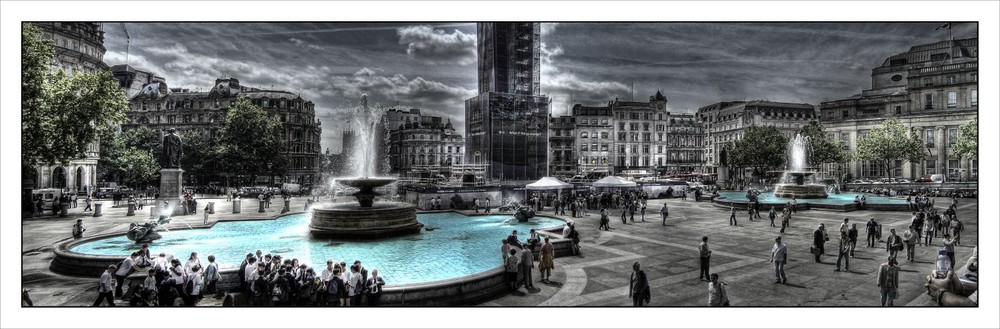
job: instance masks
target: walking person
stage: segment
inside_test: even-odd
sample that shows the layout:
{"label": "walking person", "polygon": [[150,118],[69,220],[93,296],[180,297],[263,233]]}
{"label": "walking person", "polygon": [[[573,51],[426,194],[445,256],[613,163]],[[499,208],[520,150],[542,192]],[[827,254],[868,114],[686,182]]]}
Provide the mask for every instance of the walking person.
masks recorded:
{"label": "walking person", "polygon": [[708,306],[711,307],[730,306],[729,300],[726,291],[724,282],[720,281],[717,273],[712,273],[711,278],[709,284],[709,297]]}
{"label": "walking person", "polygon": [[899,279],[899,269],[895,257],[889,256],[886,263],[881,264],[880,267],[877,278],[877,285],[880,289],[880,296],[881,306],[893,306],[893,301],[897,296],[897,291]]}
{"label": "walking person", "polygon": [[633,306],[639,307],[643,306],[643,302],[649,303],[651,294],[648,280],[645,273],[640,268],[640,263],[637,261],[632,264],[633,272],[630,277],[629,296],[633,302]]}
{"label": "walking person", "polygon": [[890,236],[886,240],[886,249],[888,252],[890,258],[896,259],[899,251],[903,250],[903,242],[902,238],[897,235],[895,229],[890,229]]}
{"label": "walking person", "polygon": [[641,222],[644,222],[644,218],[646,210],[646,204],[644,201],[642,204],[641,202],[641,207],[640,211],[641,215]]}
{"label": "walking person", "polygon": [[875,247],[878,240],[878,225],[873,216],[866,224],[867,247],[871,248]]}
{"label": "walking person", "polygon": [[932,223],[926,223],[924,229],[925,229],[924,240],[924,245],[927,246],[931,246],[935,233],[935,227],[937,226]]}
{"label": "walking person", "polygon": [[731,213],[729,225],[732,226],[738,226],[736,219],[736,208],[734,203],[732,206],[731,204]]}
{"label": "walking person", "polygon": [[849,240],[846,233],[841,235],[838,241],[838,254],[835,272],[840,272],[841,270],[840,264],[843,259],[845,263],[845,271],[849,271],[849,265],[850,261],[849,252],[850,249],[849,244]]}
{"label": "walking person", "polygon": [[115,278],[116,282],[115,294],[115,298],[120,298],[123,296],[124,280],[138,268],[135,265],[135,261],[138,257],[139,253],[134,251],[130,256],[124,259],[121,264],[114,273]]}
{"label": "walking person", "polygon": [[608,212],[606,208],[605,208],[601,210],[600,225],[599,229],[610,230],[608,214]]}
{"label": "walking person", "polygon": [[627,204],[622,206],[621,220],[623,225],[627,224],[627,218],[628,210],[629,206]]}
{"label": "walking person", "polygon": [[92,206],[93,201],[92,196],[88,194],[85,200],[86,207],[85,207],[84,211],[93,211]]}
{"label": "walking person", "polygon": [[662,221],[662,225],[664,226],[666,225],[665,223],[668,216],[668,208],[666,202],[664,202],[660,210],[661,217]]}
{"label": "walking person", "polygon": [[105,299],[111,307],[115,306],[113,293],[116,285],[115,281],[112,278],[112,273],[116,271],[117,267],[114,265],[110,265],[106,271],[101,276],[99,282],[98,296],[92,306],[100,306]]}
{"label": "walking person", "polygon": [[789,208],[785,208],[782,212],[782,216],[780,233],[784,233],[785,229],[791,225],[789,225],[791,214]]}
{"label": "walking person", "polygon": [[549,237],[545,237],[544,242],[539,252],[540,256],[539,267],[541,279],[540,281],[544,283],[548,283],[551,275],[551,271],[554,267],[554,247],[551,243]]}
{"label": "walking person", "polygon": [[787,279],[785,274],[784,267],[787,262],[787,249],[786,245],[782,243],[780,236],[775,238],[775,243],[772,248],[770,261],[774,263],[775,275],[776,278],[775,283],[786,283]]}
{"label": "walking person", "polygon": [[847,232],[849,247],[849,254],[851,258],[855,257],[854,251],[855,251],[858,235],[858,231],[855,224],[851,224],[851,228]]}
{"label": "walking person", "polygon": [[919,240],[914,226],[910,225],[904,233],[903,238],[906,248],[906,256],[908,261],[913,262],[915,259],[915,248],[916,244]]}
{"label": "walking person", "polygon": [[776,211],[774,208],[774,206],[771,206],[769,212],[768,211],[768,215],[770,222],[770,226],[772,227],[776,227],[774,221],[776,217]]}
{"label": "walking person", "polygon": [[702,241],[699,245],[699,255],[700,265],[699,280],[708,281],[710,280],[709,273],[710,258],[712,252],[709,247],[708,240],[708,236],[703,236]]}

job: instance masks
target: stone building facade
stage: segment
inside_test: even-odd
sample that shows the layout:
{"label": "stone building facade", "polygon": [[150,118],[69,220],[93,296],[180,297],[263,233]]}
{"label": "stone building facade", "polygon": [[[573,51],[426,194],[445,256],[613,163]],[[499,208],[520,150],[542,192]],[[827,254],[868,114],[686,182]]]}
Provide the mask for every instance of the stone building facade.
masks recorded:
{"label": "stone building facade", "polygon": [[386,113],[385,120],[389,135],[388,152],[390,171],[397,173],[402,177],[436,177],[440,175],[444,177],[450,177],[452,165],[459,165],[464,162],[465,142],[463,136],[455,131],[450,119],[444,122],[442,117],[436,116],[422,115],[419,109],[413,109],[406,111],[391,109]]}
{"label": "stone building facade", "polygon": [[549,175],[553,176],[572,177],[578,173],[578,164],[575,149],[576,149],[575,136],[577,117],[573,116],[550,117],[549,124],[549,150],[550,152]]}
{"label": "stone building facade", "polygon": [[[96,73],[109,69],[108,65],[103,62],[103,57],[106,52],[104,45],[104,31],[102,25],[98,23],[82,22],[36,22],[31,24],[41,29],[41,36],[52,41],[54,53],[50,66],[54,70],[61,70],[67,74],[86,73]],[[84,193],[97,187],[97,164],[100,157],[100,141],[96,140],[87,147],[84,157],[70,161],[68,165],[54,164],[39,164],[36,168],[35,188],[58,188],[69,189],[78,193]]]}
{"label": "stone building facade", "polygon": [[[240,85],[239,80],[234,78],[216,79],[214,86],[208,92],[193,92],[187,89],[167,88],[165,81],[157,81],[143,87],[141,92],[131,98],[127,122],[121,126],[123,130],[132,129],[145,126],[164,134],[167,129],[176,128],[180,134],[189,133],[198,133],[208,137],[215,137],[226,118],[228,109],[240,98],[248,99],[251,103],[264,109],[270,115],[279,119],[284,127],[285,152],[288,162],[288,169],[284,176],[274,176],[275,184],[286,183],[313,184],[319,181],[321,124],[316,117],[314,104],[298,95],[289,91],[259,89]],[[269,182],[269,177],[258,177],[260,183]]]}
{"label": "stone building facade", "polygon": [[[962,159],[955,155],[952,147],[959,137],[960,127],[978,116],[978,38],[970,38],[937,42],[912,47],[905,52],[888,57],[882,64],[872,70],[871,88],[849,98],[820,103],[821,120],[830,138],[840,140],[851,152],[857,149],[859,139],[872,129],[876,128],[887,118],[897,118],[921,138],[925,147],[925,159],[919,163],[904,163],[898,160],[891,173],[895,177],[918,179],[925,175],[946,174],[950,180],[978,178],[978,158]],[[867,161],[853,161],[843,164],[826,164],[822,170],[840,175],[850,174],[854,177],[877,178],[885,176],[884,170]]]}
{"label": "stone building facade", "polygon": [[[571,128],[551,128],[550,143],[553,148],[564,145],[568,142],[574,144],[576,167],[566,168],[565,162],[553,162],[553,166],[560,166],[559,174],[566,176],[573,174],[598,177],[609,175],[640,176],[697,173],[702,172],[703,150],[700,146],[703,138],[701,127],[693,115],[667,112],[667,98],[659,91],[645,102],[614,100],[603,106],[584,106],[576,103],[572,110],[574,121]],[[554,135],[557,129],[563,134],[572,133],[573,139]],[[553,156],[569,154],[565,150],[553,151]]]}
{"label": "stone building facade", "polygon": [[729,173],[723,170],[720,156],[727,143],[736,141],[742,138],[745,129],[754,126],[772,126],[776,128],[789,138],[794,137],[797,132],[811,121],[818,119],[817,113],[813,105],[802,103],[775,102],[764,100],[755,100],[751,101],[727,101],[715,103],[699,108],[697,115],[697,119],[704,128],[704,141],[702,145],[705,155],[704,161],[706,173],[718,175],[719,180],[724,180],[730,177]]}

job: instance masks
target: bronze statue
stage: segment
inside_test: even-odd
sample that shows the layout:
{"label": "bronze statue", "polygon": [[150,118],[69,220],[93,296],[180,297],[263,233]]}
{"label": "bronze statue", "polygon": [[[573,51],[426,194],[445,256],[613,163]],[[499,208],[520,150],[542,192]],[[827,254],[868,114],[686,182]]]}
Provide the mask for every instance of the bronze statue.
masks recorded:
{"label": "bronze statue", "polygon": [[163,155],[162,153],[160,164],[162,168],[180,168],[180,158],[182,154],[182,142],[180,137],[176,133],[176,128],[170,128],[167,135],[163,139]]}
{"label": "bronze statue", "polygon": [[144,243],[148,243],[161,238],[161,235],[155,232],[155,229],[170,222],[170,218],[161,214],[158,220],[152,220],[142,224],[134,223],[130,223],[129,229],[126,235],[128,239],[133,241],[137,244]]}

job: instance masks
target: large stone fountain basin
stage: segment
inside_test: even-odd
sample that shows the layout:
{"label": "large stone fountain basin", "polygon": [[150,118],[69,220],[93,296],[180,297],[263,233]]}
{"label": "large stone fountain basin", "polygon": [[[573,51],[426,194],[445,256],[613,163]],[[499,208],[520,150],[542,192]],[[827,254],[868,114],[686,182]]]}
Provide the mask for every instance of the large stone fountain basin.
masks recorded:
{"label": "large stone fountain basin", "polygon": [[312,209],[312,217],[309,227],[312,236],[319,238],[375,239],[418,233],[424,227],[416,218],[415,205],[402,202],[381,202],[375,203],[370,207],[364,207],[352,202],[345,203],[326,203],[314,205]]}
{"label": "large stone fountain basin", "polygon": [[783,198],[791,198],[791,197],[808,199],[827,198],[828,196],[825,185],[817,184],[807,184],[803,185],[791,184],[776,184],[775,187],[774,195]]}
{"label": "large stone fountain basin", "polygon": [[364,190],[367,189],[373,189],[382,186],[387,185],[396,181],[396,178],[386,177],[374,177],[364,178],[358,177],[356,178],[339,178],[335,181],[339,184],[356,188]]}

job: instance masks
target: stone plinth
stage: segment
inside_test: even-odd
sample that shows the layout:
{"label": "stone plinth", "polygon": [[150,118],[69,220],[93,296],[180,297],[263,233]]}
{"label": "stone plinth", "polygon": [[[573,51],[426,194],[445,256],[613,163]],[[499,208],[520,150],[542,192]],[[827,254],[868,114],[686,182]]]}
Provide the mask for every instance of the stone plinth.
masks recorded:
{"label": "stone plinth", "polygon": [[180,199],[183,194],[183,190],[182,186],[183,180],[182,178],[184,170],[177,168],[164,168],[160,170],[160,186],[159,195],[161,199],[170,200]]}
{"label": "stone plinth", "polygon": [[324,238],[374,239],[417,233],[422,229],[423,225],[416,220],[415,205],[399,202],[382,202],[374,203],[372,207],[363,207],[354,202],[333,204],[329,203],[312,206],[312,217],[309,228],[313,237]]}

